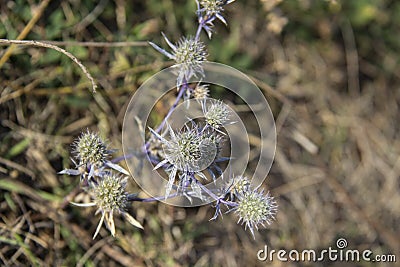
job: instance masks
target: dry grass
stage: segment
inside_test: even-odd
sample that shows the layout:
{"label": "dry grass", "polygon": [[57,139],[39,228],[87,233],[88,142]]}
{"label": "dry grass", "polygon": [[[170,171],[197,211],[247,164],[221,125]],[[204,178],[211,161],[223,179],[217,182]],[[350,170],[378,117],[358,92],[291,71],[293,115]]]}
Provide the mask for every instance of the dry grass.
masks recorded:
{"label": "dry grass", "polygon": [[[190,4],[184,4],[174,13],[170,9],[177,5],[168,0],[138,3],[138,9],[122,0],[100,1],[97,6],[83,1],[51,2],[43,11],[32,1],[27,1],[25,7],[41,14],[24,18],[15,13],[11,3],[0,7],[0,20],[7,32],[1,38],[12,38],[12,31],[24,35],[26,39],[46,39],[51,30],[56,30],[54,13],[59,12],[65,19],[62,31],[55,36],[56,40],[120,42],[122,47],[103,46],[99,47],[68,43],[66,49],[80,59],[97,80],[100,87],[95,95],[89,91],[90,85],[77,67],[66,58],[41,49],[16,47],[11,55],[0,46],[0,58],[6,59],[0,70],[0,265],[11,266],[242,266],[265,265],[257,260],[256,253],[266,244],[273,249],[323,249],[334,245],[338,237],[346,238],[351,248],[370,249],[376,254],[396,253],[399,261],[400,241],[400,137],[400,73],[399,56],[391,43],[384,40],[365,42],[368,31],[359,26],[355,29],[347,18],[345,7],[330,19],[316,15],[315,29],[295,16],[289,4],[283,3],[280,10],[269,7],[281,20],[284,13],[290,24],[280,36],[270,32],[271,19],[260,8],[263,4],[253,1],[235,3],[228,11],[231,23],[228,31],[221,27],[210,52],[218,51],[222,44],[227,44],[226,55],[213,55],[216,60],[230,60],[252,76],[269,100],[276,119],[278,140],[275,162],[265,184],[277,198],[279,205],[277,220],[269,229],[260,231],[255,240],[237,224],[233,215],[226,215],[222,221],[208,222],[214,212],[208,207],[184,209],[160,204],[135,204],[131,211],[144,226],[143,232],[120,220],[116,238],[111,238],[105,228],[100,231],[101,238],[91,239],[99,218],[93,216],[93,210],[71,207],[68,203],[78,192],[76,179],[57,175],[57,171],[70,166],[70,142],[85,128],[99,130],[115,148],[121,148],[121,125],[128,98],[143,81],[164,66],[161,58],[148,47],[137,46],[136,41],[159,38],[159,31],[172,31],[178,25],[186,29],[191,22]],[[275,261],[272,266],[317,266],[313,264],[286,263]],[[298,13],[314,11],[303,1],[299,1],[304,9],[295,9]],[[293,32],[310,31],[311,39],[303,38]],[[326,262],[322,266],[343,266]],[[131,190],[138,190],[132,179]],[[363,262],[357,266],[376,266]],[[388,4],[382,12],[390,12]]]}

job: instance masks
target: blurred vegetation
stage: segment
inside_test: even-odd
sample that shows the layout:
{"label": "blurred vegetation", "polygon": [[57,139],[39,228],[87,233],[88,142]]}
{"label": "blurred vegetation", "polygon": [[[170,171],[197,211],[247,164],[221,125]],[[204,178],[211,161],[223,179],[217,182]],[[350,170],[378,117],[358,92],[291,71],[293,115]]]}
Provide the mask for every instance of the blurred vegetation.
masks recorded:
{"label": "blurred vegetation", "polygon": [[[277,220],[271,227],[258,233],[255,240],[237,224],[235,217],[228,215],[216,222],[209,222],[213,211],[208,207],[183,209],[160,204],[135,204],[131,211],[144,226],[143,232],[122,221],[117,221],[117,237],[112,239],[104,228],[100,232],[101,238],[91,239],[98,221],[91,209],[81,209],[67,205],[77,193],[78,179],[57,175],[58,171],[70,167],[70,143],[85,128],[100,131],[110,142],[112,147],[121,149],[121,132],[123,116],[130,97],[144,80],[169,64],[166,59],[143,42],[148,40],[165,45],[161,37],[161,30],[176,41],[182,34],[195,32],[195,2],[164,0],[133,1],[121,0],[70,0],[66,1],[6,0],[0,3],[0,38],[16,39],[22,32],[26,33],[23,39],[55,41],[82,61],[99,83],[98,93],[92,95],[89,82],[72,61],[58,52],[41,48],[17,47],[0,68],[0,265],[13,266],[260,266],[267,264],[258,262],[256,254],[266,244],[272,249],[324,249],[335,244],[337,237],[346,237],[351,248],[370,249],[376,254],[395,253],[400,259],[400,183],[400,89],[400,2],[395,0],[265,0],[237,1],[226,9],[229,26],[216,25],[217,34],[209,43],[210,60],[228,64],[249,74],[267,96],[276,119],[278,140],[275,162],[264,185],[277,197],[279,208]],[[275,266],[345,266],[340,263],[283,263],[276,261],[268,264]],[[392,264],[359,262],[357,266],[395,266]],[[95,46],[75,42],[107,42],[103,45]],[[0,58],[4,57],[8,48],[0,45]],[[163,115],[168,107],[166,103],[157,107]],[[139,190],[132,179],[131,190]],[[116,42],[123,42],[122,47],[111,46]],[[36,15],[37,22],[29,24]]]}

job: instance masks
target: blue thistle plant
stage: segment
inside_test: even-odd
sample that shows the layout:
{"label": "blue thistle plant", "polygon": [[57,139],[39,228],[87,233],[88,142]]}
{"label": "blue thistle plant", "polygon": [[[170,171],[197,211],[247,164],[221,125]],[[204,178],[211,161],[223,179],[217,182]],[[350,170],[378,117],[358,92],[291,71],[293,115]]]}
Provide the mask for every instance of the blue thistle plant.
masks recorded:
{"label": "blue thistle plant", "polygon": [[[72,144],[73,151],[76,161],[72,160],[75,165],[75,169],[66,169],[58,173],[82,177],[80,185],[91,197],[91,201],[87,203],[78,203],[72,202],[72,204],[85,207],[97,207],[96,214],[101,213],[101,217],[93,237],[97,236],[103,223],[114,237],[116,232],[114,218],[114,214],[120,214],[135,227],[143,228],[141,224],[127,212],[128,205],[133,202],[151,202],[179,196],[186,196],[191,202],[193,198],[203,199],[205,195],[215,200],[215,212],[211,220],[217,219],[224,211],[233,212],[239,217],[238,222],[249,229],[254,238],[254,230],[258,230],[259,226],[264,226],[271,224],[275,217],[277,210],[277,204],[273,197],[261,190],[251,188],[250,179],[244,176],[230,176],[223,189],[210,190],[201,183],[211,176],[215,182],[216,174],[222,174],[219,163],[230,159],[222,156],[221,152],[225,137],[225,133],[221,130],[230,123],[230,109],[221,101],[209,101],[210,90],[207,85],[199,82],[194,88],[188,84],[193,75],[204,77],[203,63],[207,60],[207,50],[205,45],[200,39],[201,31],[205,30],[210,39],[212,36],[214,23],[216,19],[227,25],[223,13],[226,6],[235,0],[196,0],[197,6],[198,28],[194,37],[182,37],[175,45],[162,33],[165,40],[171,51],[167,51],[153,43],[149,42],[152,47],[175,62],[177,88],[178,92],[174,103],[161,123],[155,129],[149,128],[151,133],[149,139],[138,154],[143,155],[143,151],[155,166],[154,169],[162,168],[169,174],[164,196],[141,198],[136,194],[126,192],[128,172],[116,163],[132,155],[112,159],[112,155],[115,151],[108,148],[108,144],[97,133],[86,131]],[[189,121],[182,129],[174,130],[168,123],[169,117],[182,99],[187,99],[192,97],[201,103],[204,120],[196,121]],[[176,192],[170,193],[174,187]]]}

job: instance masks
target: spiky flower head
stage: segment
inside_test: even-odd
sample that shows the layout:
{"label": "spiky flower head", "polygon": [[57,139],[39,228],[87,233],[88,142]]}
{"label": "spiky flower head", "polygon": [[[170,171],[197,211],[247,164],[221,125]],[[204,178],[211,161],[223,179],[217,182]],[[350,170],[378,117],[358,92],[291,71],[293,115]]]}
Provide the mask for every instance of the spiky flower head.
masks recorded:
{"label": "spiky flower head", "polygon": [[207,54],[206,47],[203,42],[199,40],[192,37],[187,38],[182,38],[178,43],[174,52],[174,57],[175,61],[178,65],[178,84],[182,83],[184,80],[188,81],[193,75],[195,76],[199,74],[204,77],[204,74],[202,64],[207,58]]}
{"label": "spiky flower head", "polygon": [[193,91],[193,97],[198,100],[202,100],[206,99],[209,95],[209,92],[208,85],[204,84],[198,84]]}
{"label": "spiky flower head", "polygon": [[199,0],[200,8],[201,6],[201,11],[203,11],[209,16],[214,16],[224,11],[224,6],[226,1],[222,0]]}
{"label": "spiky flower head", "polygon": [[265,223],[271,224],[275,217],[277,210],[277,206],[276,202],[272,196],[268,193],[264,195],[263,191],[259,192],[256,190],[245,193],[239,196],[238,205],[235,209],[235,212],[239,217],[238,223],[245,224],[245,228],[250,230],[254,238],[254,227],[257,231],[260,224],[265,228]]}
{"label": "spiky flower head", "polygon": [[189,81],[190,77],[199,75],[204,76],[204,71],[202,66],[203,62],[207,60],[207,52],[206,47],[203,42],[193,37],[184,37],[180,39],[178,43],[174,44],[163,34],[165,40],[172,50],[172,53],[168,52],[151,42],[150,43],[156,50],[165,55],[176,62],[177,74],[178,75],[177,82],[178,86],[185,82]]}
{"label": "spiky flower head", "polygon": [[209,38],[211,38],[213,30],[212,29],[213,25],[213,21],[214,21],[216,17],[218,19],[226,25],[227,23],[225,19],[222,14],[224,10],[224,6],[231,3],[235,1],[236,0],[196,0],[198,9],[197,12],[199,19],[199,23],[203,24],[203,28],[207,33]]}
{"label": "spiky flower head", "polygon": [[107,145],[104,140],[100,137],[98,133],[94,133],[89,131],[82,133],[80,137],[73,143],[74,151],[73,151],[79,161],[80,165],[89,163],[92,165],[100,165],[105,162],[110,154],[110,152],[107,148]]}
{"label": "spiky flower head", "polygon": [[226,189],[226,193],[230,193],[231,200],[232,199],[237,198],[249,192],[251,183],[249,179],[247,177],[239,175],[232,178],[228,181]]}
{"label": "spiky flower head", "polygon": [[177,131],[173,130],[169,124],[167,124],[168,130],[168,135],[160,135],[150,128],[151,133],[161,141],[165,158],[154,167],[155,170],[163,166],[169,173],[169,180],[166,186],[166,197],[168,197],[176,178],[177,174],[180,182],[184,182],[190,180],[190,175],[194,173],[205,179],[207,179],[202,171],[214,165],[220,149],[223,138],[213,131],[202,128],[199,125],[192,121],[192,126],[185,125],[182,129]]}
{"label": "spiky flower head", "polygon": [[189,65],[193,69],[197,68],[200,64],[206,60],[207,54],[206,48],[203,42],[197,40],[193,37],[186,38],[184,37],[177,43],[175,51],[174,49],[175,60],[177,64],[182,64]]}
{"label": "spiky flower head", "polygon": [[126,207],[127,201],[127,193],[125,192],[126,184],[126,177],[119,176],[107,173],[102,178],[94,188],[93,190],[94,200],[99,209],[103,211],[122,210]]}
{"label": "spiky flower head", "polygon": [[205,119],[207,124],[216,129],[220,128],[220,127],[225,125],[229,122],[229,118],[230,112],[226,104],[219,100],[217,101],[213,101],[209,107],[206,107],[206,105],[204,101],[203,104],[203,111]]}
{"label": "spiky flower head", "polygon": [[170,131],[170,140],[164,142],[163,146],[166,159],[180,171],[190,171],[194,172],[199,171],[207,167],[214,161],[217,151],[216,142],[215,144],[216,139],[201,133],[201,130],[196,126],[186,127],[182,130],[175,133],[171,128]]}
{"label": "spiky flower head", "polygon": [[115,236],[114,211],[121,214],[134,226],[143,229],[142,225],[128,213],[125,211],[128,201],[128,195],[125,190],[127,177],[124,177],[116,175],[111,172],[105,172],[96,184],[94,184],[90,192],[94,200],[93,202],[87,203],[71,203],[75,205],[85,207],[97,206],[98,209],[96,213],[101,212],[102,215],[93,238],[94,239],[100,231],[101,226],[104,222],[113,236]]}

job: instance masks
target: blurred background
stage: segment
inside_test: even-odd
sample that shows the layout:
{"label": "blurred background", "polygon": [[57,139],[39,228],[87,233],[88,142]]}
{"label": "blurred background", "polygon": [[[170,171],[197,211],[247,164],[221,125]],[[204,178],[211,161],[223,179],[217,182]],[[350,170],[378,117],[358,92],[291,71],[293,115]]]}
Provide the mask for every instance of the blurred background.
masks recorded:
{"label": "blurred background", "polygon": [[[276,120],[278,142],[274,164],[263,186],[275,196],[279,205],[276,221],[269,227],[258,232],[255,239],[237,223],[237,217],[230,213],[217,221],[209,222],[214,210],[208,206],[196,208],[178,208],[159,203],[135,203],[129,211],[145,226],[141,231],[116,217],[117,237],[113,239],[103,226],[98,238],[91,240],[100,216],[94,216],[94,209],[74,207],[68,204],[79,185],[79,178],[57,175],[61,169],[73,167],[70,157],[71,143],[84,128],[99,131],[121,155],[121,132],[124,113],[130,97],[145,80],[171,63],[145,43],[150,40],[165,47],[160,32],[164,32],[174,41],[186,33],[194,34],[196,28],[195,1],[149,0],[145,1],[109,0],[44,0],[1,0],[0,5],[0,38],[53,41],[73,54],[86,66],[99,84],[98,93],[91,94],[90,84],[79,68],[66,56],[49,49],[17,46],[9,54],[7,45],[0,48],[0,266],[266,266],[346,266],[345,263],[259,262],[256,253],[266,245],[271,249],[326,249],[330,246],[335,248],[337,238],[346,238],[350,249],[370,249],[375,254],[395,254],[400,261],[400,110],[400,2],[395,0],[261,0],[237,1],[229,5],[224,12],[228,27],[217,23],[214,38],[209,42],[203,32],[202,38],[209,44],[209,60],[223,63],[241,70],[253,79],[267,97]],[[396,266],[394,263],[376,263],[358,262],[347,266]],[[157,105],[161,119],[168,109],[168,103]],[[140,191],[131,178],[129,187],[133,191]]]}

